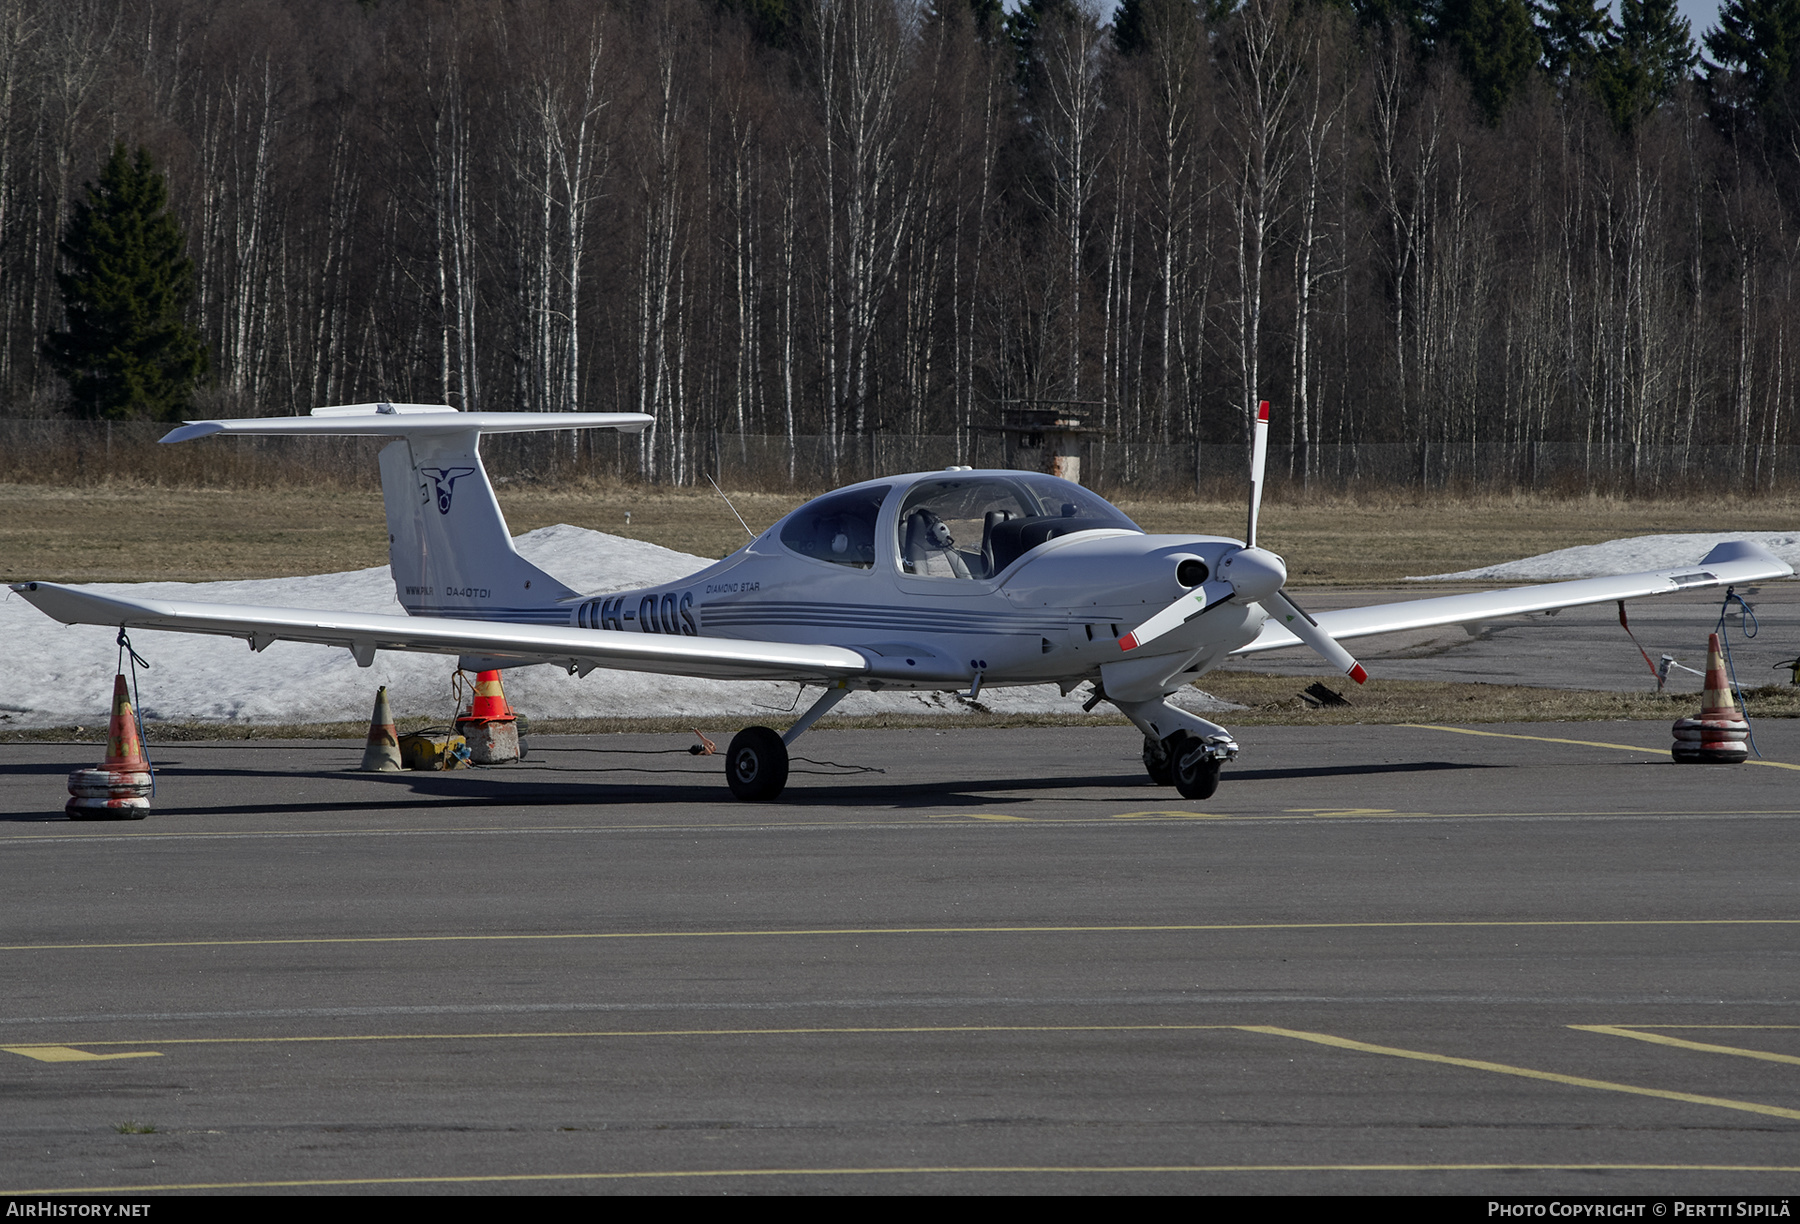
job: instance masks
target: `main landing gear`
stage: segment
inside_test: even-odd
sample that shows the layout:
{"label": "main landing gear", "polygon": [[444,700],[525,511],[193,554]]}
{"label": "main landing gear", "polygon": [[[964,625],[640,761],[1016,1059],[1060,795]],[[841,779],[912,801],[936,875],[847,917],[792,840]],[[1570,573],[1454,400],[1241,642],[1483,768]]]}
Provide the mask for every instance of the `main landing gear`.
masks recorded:
{"label": "main landing gear", "polygon": [[[1223,728],[1159,701],[1113,701],[1145,734],[1142,760],[1153,783],[1174,786],[1185,799],[1200,800],[1211,798],[1218,788],[1222,765],[1236,757],[1237,745]],[[725,755],[727,784],[735,798],[751,802],[769,802],[779,797],[789,777],[789,749],[817,720],[832,709],[850,690],[842,686],[829,688],[784,734],[759,725],[743,729],[734,736]]]}
{"label": "main landing gear", "polygon": [[737,799],[753,802],[773,801],[782,793],[789,775],[789,749],[796,740],[850,691],[840,684],[830,688],[783,734],[762,726],[747,727],[734,736],[726,753],[726,774],[728,786]]}
{"label": "main landing gear", "polygon": [[754,726],[740,731],[731,741],[726,757],[726,780],[734,796],[744,801],[768,801],[777,798],[785,786],[789,772],[789,754],[781,736],[768,727]]}

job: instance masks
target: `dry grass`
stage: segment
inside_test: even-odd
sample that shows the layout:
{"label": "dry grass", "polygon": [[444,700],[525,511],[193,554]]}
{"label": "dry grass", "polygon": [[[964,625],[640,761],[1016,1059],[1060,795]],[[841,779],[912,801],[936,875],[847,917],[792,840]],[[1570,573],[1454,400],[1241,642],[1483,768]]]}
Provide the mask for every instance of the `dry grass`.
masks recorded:
{"label": "dry grass", "polygon": [[[379,492],[371,489],[278,488],[258,491],[111,485],[81,488],[0,483],[0,580],[97,581],[199,580],[293,576],[378,566],[386,562],[386,536]],[[1800,520],[1800,503],[1781,499],[1632,501],[1607,498],[1485,498],[1318,500],[1266,506],[1260,541],[1288,558],[1297,586],[1382,584],[1410,575],[1453,571],[1625,536],[1675,531],[1792,529]],[[721,498],[710,490],[590,486],[502,485],[499,499],[515,533],[563,521],[708,557],[723,556],[744,542],[745,533]],[[1127,501],[1121,507],[1149,531],[1243,534],[1243,507],[1219,503]],[[805,498],[805,494],[732,493],[732,500],[753,528],[760,531]]]}
{"label": "dry grass", "polygon": [[[0,581],[194,581],[295,576],[374,567],[388,561],[385,522],[379,490],[280,488],[252,492],[224,489],[176,489],[123,485],[81,488],[0,483]],[[713,491],[502,487],[498,495],[514,533],[565,522],[709,557],[721,557],[746,541],[745,531]],[[800,495],[734,494],[732,500],[751,525],[760,531],[803,500]]]}

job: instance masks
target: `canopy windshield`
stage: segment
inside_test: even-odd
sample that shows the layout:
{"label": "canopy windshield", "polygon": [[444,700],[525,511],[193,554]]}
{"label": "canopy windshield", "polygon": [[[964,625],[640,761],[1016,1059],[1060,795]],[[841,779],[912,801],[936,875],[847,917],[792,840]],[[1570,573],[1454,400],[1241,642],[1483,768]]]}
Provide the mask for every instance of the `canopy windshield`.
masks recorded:
{"label": "canopy windshield", "polygon": [[1142,530],[1122,513],[1092,491],[1058,478],[1028,473],[1007,474],[975,473],[937,477],[918,482],[908,491],[897,520],[898,546],[902,572],[921,576],[974,580],[994,577],[1031,549],[1059,536],[1096,529]]}

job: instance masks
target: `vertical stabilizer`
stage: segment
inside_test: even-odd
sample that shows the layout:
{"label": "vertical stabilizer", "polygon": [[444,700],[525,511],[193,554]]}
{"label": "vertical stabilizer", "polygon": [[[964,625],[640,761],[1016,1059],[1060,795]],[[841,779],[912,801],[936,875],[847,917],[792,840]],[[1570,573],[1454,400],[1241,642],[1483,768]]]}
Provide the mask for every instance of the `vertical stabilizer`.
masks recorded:
{"label": "vertical stabilizer", "polygon": [[161,438],[167,444],[216,435],[390,437],[400,439],[382,449],[380,464],[390,543],[391,567],[400,601],[410,614],[537,624],[569,624],[569,609],[556,605],[576,593],[517,554],[478,452],[479,435],[606,428],[639,433],[654,420],[640,413],[461,413],[446,405],[381,403],[320,407],[307,417],[245,418],[188,422]]}
{"label": "vertical stabilizer", "polygon": [[380,469],[390,541],[390,560],[398,598],[409,614],[528,623],[566,623],[570,612],[556,603],[576,593],[523,558],[516,551],[479,454],[477,429],[451,433],[409,436],[386,446],[380,453]]}

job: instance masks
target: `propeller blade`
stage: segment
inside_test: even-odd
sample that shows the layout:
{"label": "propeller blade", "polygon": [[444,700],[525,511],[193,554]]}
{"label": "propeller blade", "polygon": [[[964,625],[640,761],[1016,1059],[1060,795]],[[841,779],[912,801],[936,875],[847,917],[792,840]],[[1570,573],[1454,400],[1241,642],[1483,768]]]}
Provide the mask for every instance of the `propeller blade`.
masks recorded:
{"label": "propeller blade", "polygon": [[[1215,606],[1235,598],[1242,603],[1265,601],[1270,598],[1285,600],[1279,591],[1287,576],[1282,559],[1255,546],[1267,452],[1269,401],[1259,402],[1253,432],[1249,507],[1246,546],[1229,555],[1220,564],[1218,575],[1230,585],[1230,594],[1207,591],[1217,583],[1208,583],[1185,594],[1119,639],[1120,651],[1129,652],[1156,639]],[[1329,646],[1319,646],[1310,638],[1305,639],[1334,663],[1340,654],[1360,679],[1362,668],[1289,601],[1298,619],[1306,621],[1309,631]]]}
{"label": "propeller blade", "polygon": [[1127,652],[1154,640],[1204,612],[1210,607],[1230,599],[1232,595],[1229,591],[1221,596],[1215,590],[1213,599],[1209,604],[1207,588],[1220,585],[1215,583],[1208,583],[1185,594],[1119,639],[1120,651]]}
{"label": "propeller blade", "polygon": [[1241,604],[1255,603],[1280,590],[1287,577],[1286,567],[1279,557],[1262,549],[1244,548],[1229,553],[1220,564],[1214,580],[1184,594],[1119,640],[1121,651],[1130,651],[1155,639],[1215,606],[1233,600]]}
{"label": "propeller blade", "polygon": [[1263,400],[1258,404],[1257,418],[1253,428],[1253,446],[1250,479],[1250,493],[1247,534],[1245,542],[1247,549],[1256,547],[1257,530],[1266,463],[1269,411],[1269,401]]}
{"label": "propeller blade", "polygon": [[1265,599],[1265,605],[1276,613],[1283,626],[1327,661],[1361,685],[1367,680],[1367,673],[1351,654],[1282,591],[1277,590]]}

